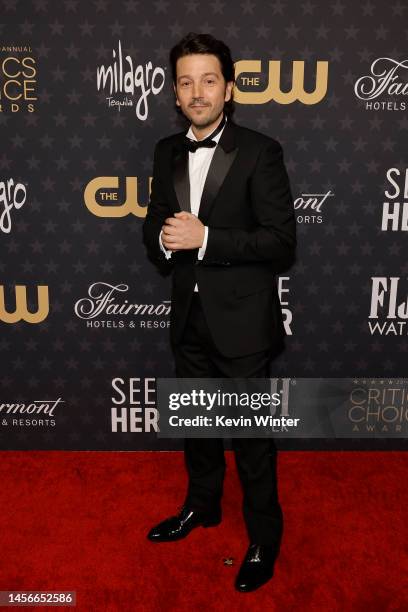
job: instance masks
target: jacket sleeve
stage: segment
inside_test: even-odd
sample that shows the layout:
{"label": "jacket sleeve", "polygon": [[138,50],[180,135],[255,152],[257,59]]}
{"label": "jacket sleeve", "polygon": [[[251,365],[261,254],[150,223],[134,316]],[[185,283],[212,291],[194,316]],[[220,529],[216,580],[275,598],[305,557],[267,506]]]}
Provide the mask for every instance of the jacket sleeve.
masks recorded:
{"label": "jacket sleeve", "polygon": [[164,188],[160,178],[160,164],[159,160],[160,154],[160,140],[156,146],[154,151],[153,172],[150,196],[145,219],[143,225],[143,241],[146,247],[149,258],[155,263],[164,263],[171,266],[172,258],[167,259],[163,251],[160,246],[160,233],[166,217],[172,216]]}
{"label": "jacket sleeve", "polygon": [[286,269],[293,263],[296,246],[296,226],[293,202],[288,175],[284,164],[282,146],[275,140],[269,139],[260,152],[249,184],[250,201],[255,222],[254,227],[250,230],[235,228],[218,228],[210,226],[207,247],[203,263],[218,263],[228,264],[252,262],[269,262],[276,273]]}

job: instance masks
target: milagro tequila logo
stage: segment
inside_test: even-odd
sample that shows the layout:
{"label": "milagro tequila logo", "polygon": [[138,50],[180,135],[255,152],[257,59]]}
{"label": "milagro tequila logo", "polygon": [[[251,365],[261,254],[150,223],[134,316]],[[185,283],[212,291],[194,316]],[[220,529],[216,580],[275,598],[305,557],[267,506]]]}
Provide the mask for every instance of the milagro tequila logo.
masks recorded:
{"label": "milagro tequila logo", "polygon": [[77,316],[87,322],[87,327],[100,328],[143,328],[147,329],[162,328],[168,328],[170,324],[169,316],[171,307],[171,300],[165,300],[157,304],[150,304],[130,303],[128,299],[120,300],[121,294],[128,292],[129,286],[125,284],[112,285],[104,282],[95,282],[88,288],[88,297],[79,299],[75,304],[74,311]]}
{"label": "milagro tequila logo", "polygon": [[[365,109],[370,110],[406,110],[407,102],[400,97],[408,95],[408,85],[407,78],[408,60],[399,61],[386,57],[382,57],[375,59],[371,65],[370,74],[362,76],[355,82],[354,91],[357,97],[366,102]],[[396,100],[380,100],[372,102],[381,96],[397,97]]]}
{"label": "milagro tequila logo", "polygon": [[158,95],[163,88],[165,80],[165,69],[159,66],[154,68],[151,61],[144,65],[140,64],[135,66],[133,60],[130,55],[123,55],[121,41],[118,41],[118,50],[112,49],[113,62],[109,65],[100,65],[97,69],[97,89],[108,93],[107,100],[109,107],[115,107],[120,111],[122,107],[135,106],[136,117],[144,122],[148,117],[148,98],[150,94]]}
{"label": "milagro tequila logo", "polygon": [[11,212],[13,209],[18,210],[25,204],[27,194],[25,185],[21,183],[15,182],[12,178],[4,181],[0,180],[0,230],[4,233],[10,233],[12,225]]}

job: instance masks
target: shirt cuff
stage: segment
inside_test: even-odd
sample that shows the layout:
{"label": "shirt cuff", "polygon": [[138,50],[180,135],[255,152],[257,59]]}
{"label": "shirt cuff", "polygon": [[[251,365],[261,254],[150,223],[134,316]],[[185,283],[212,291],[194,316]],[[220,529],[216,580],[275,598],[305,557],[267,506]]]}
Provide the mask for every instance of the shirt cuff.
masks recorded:
{"label": "shirt cuff", "polygon": [[198,254],[197,256],[200,260],[204,258],[205,253],[208,239],[208,226],[205,226],[205,233],[203,243],[202,245],[199,249]]}
{"label": "shirt cuff", "polygon": [[162,230],[159,235],[159,244],[161,249],[165,255],[166,259],[168,259],[171,257],[172,253],[172,251],[167,249],[163,246],[161,235],[162,235]]}

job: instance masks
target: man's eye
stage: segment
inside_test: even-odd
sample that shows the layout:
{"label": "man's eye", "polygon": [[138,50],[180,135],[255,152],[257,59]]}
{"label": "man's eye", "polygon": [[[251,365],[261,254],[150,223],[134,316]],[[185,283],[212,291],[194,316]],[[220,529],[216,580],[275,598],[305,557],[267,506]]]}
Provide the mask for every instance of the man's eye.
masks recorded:
{"label": "man's eye", "polygon": [[207,79],[208,84],[209,83],[213,83],[215,81],[211,79]]}

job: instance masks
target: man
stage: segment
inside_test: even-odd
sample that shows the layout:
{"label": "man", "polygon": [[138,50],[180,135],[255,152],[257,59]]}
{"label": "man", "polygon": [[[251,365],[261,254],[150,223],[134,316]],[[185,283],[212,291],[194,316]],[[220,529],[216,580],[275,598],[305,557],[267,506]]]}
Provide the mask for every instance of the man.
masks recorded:
{"label": "man", "polygon": [[[172,301],[170,339],[178,377],[194,378],[251,377],[268,378],[270,358],[282,349],[285,334],[274,275],[288,268],[293,260],[296,242],[293,202],[280,144],[276,140],[234,123],[231,116],[233,108],[234,67],[229,48],[210,35],[190,33],[171,50],[170,56],[176,104],[190,122],[189,130],[161,139],[155,148],[152,186],[149,207],[143,228],[145,244],[150,258],[158,264],[172,267]],[[249,538],[249,546],[235,582],[238,591],[252,591],[271,579],[282,536],[283,518],[278,499],[276,467],[276,447],[271,439],[233,439],[236,462],[244,493],[243,512]],[[188,535],[193,528],[215,526],[221,522],[221,501],[225,464],[222,439],[185,439],[185,458],[188,475],[188,490],[181,512],[163,521],[148,533],[149,540],[156,542],[177,540]]]}

